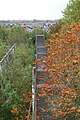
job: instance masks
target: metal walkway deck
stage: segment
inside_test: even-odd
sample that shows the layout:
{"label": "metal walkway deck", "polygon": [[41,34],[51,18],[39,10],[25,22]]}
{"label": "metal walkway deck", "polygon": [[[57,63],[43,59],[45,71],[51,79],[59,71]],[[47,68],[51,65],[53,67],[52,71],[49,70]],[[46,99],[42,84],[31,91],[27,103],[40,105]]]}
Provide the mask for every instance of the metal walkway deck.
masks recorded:
{"label": "metal walkway deck", "polygon": [[[39,35],[37,36],[36,37],[36,59],[39,59],[47,55],[46,47],[45,46],[45,42],[44,35]],[[50,117],[47,111],[46,113],[45,111],[48,107],[48,106],[44,101],[44,97],[39,97],[38,95],[37,100],[37,109],[39,117],[39,120],[50,120]],[[40,76],[43,76],[45,73],[43,69],[39,68],[39,64],[40,64],[39,62],[37,66],[36,64],[36,78],[37,84],[36,82],[37,86],[37,93],[40,94],[41,92],[41,87],[40,86],[45,83],[40,79]]]}

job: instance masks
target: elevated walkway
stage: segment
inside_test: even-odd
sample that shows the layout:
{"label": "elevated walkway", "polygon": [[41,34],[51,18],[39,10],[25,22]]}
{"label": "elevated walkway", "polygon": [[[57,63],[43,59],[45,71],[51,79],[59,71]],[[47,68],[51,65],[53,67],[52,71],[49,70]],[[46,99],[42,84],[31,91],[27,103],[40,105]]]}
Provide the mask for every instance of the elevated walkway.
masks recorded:
{"label": "elevated walkway", "polygon": [[[48,107],[49,106],[45,103],[44,99],[46,98],[38,96],[37,97],[37,110],[39,118],[39,120],[50,120],[50,117],[48,112],[46,112],[46,110]],[[45,45],[45,40],[44,35],[37,35],[36,38],[36,59],[39,59],[45,57],[47,55],[47,51]],[[41,90],[42,86],[44,83],[44,81],[40,79],[40,77],[45,75],[45,71],[40,67],[38,66],[41,66],[41,63],[37,63],[39,64],[36,64],[36,79],[37,93],[40,94],[41,94]]]}

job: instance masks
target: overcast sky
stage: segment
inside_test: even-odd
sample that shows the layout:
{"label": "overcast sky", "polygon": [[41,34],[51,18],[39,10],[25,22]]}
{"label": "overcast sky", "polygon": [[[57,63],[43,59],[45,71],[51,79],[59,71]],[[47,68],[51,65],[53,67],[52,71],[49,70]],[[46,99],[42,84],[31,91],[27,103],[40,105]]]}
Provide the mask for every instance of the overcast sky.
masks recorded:
{"label": "overcast sky", "polygon": [[62,14],[63,15],[61,11],[63,11],[67,4],[69,0],[0,0],[0,20],[24,20],[22,19],[27,20],[31,20],[35,19],[40,20],[45,20],[47,19],[52,20],[62,18]]}

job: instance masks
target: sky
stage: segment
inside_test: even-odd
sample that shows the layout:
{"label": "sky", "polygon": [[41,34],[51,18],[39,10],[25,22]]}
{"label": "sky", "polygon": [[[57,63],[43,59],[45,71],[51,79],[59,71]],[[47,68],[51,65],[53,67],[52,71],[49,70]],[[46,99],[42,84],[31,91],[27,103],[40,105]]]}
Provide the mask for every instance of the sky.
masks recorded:
{"label": "sky", "polygon": [[41,20],[50,20],[59,19],[63,17],[62,11],[65,9],[69,0],[0,0],[0,20],[34,20],[32,19]]}

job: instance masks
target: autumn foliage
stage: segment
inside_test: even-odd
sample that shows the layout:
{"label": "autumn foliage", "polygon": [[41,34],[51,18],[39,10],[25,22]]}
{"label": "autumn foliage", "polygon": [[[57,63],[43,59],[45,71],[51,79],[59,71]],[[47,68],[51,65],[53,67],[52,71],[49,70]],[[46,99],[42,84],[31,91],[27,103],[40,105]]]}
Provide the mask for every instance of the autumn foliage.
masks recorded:
{"label": "autumn foliage", "polygon": [[[32,96],[31,92],[27,92],[27,93],[22,95],[23,103],[18,104],[17,107],[13,107],[11,111],[11,113],[15,116],[15,120],[20,120],[18,119],[25,120],[31,120],[32,116],[31,118],[31,107],[32,103],[31,105],[32,100]],[[28,107],[27,109],[26,107],[27,103],[28,104],[27,108]],[[21,117],[21,118],[20,119],[20,117]]]}
{"label": "autumn foliage", "polygon": [[[46,44],[46,46],[48,50],[48,56],[47,56],[36,61],[36,63],[38,62],[42,62],[42,66],[41,66],[45,71],[47,74],[48,75],[43,77],[45,78],[41,78],[44,80],[44,84],[42,86],[42,97],[45,96],[47,96],[47,100],[46,98],[45,101],[50,106],[48,110],[49,110],[52,116],[52,118],[55,118],[56,120],[60,119],[61,120],[79,120],[80,116],[80,23],[74,23],[72,24],[68,24],[62,27],[59,33],[54,34],[53,33],[51,38]],[[46,62],[46,66],[45,64]],[[40,97],[40,94],[39,95]]]}

